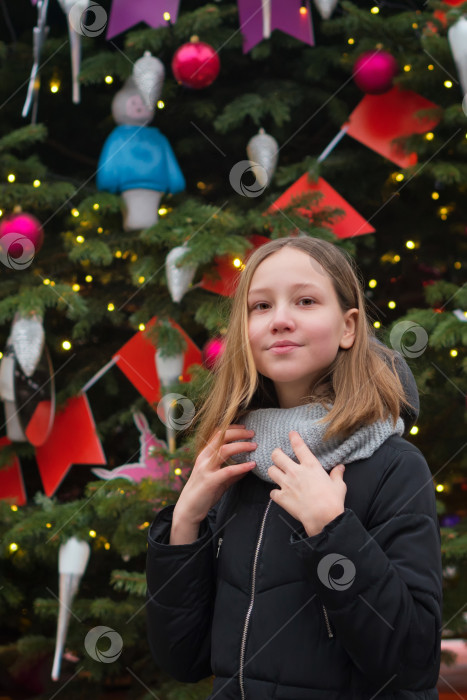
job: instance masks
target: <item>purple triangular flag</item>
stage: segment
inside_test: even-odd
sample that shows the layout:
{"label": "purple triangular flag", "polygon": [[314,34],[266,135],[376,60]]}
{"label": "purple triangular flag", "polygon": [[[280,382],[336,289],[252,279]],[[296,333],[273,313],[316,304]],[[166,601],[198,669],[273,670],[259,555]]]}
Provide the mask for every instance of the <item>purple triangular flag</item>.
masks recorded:
{"label": "purple triangular flag", "polygon": [[132,27],[136,24],[142,21],[154,28],[163,26],[167,26],[168,23],[163,16],[165,12],[169,12],[171,17],[171,22],[174,23],[177,19],[179,4],[180,0],[113,0],[107,31],[106,38],[109,39]]}
{"label": "purple triangular flag", "polygon": [[[278,29],[310,45],[314,45],[314,39],[309,1],[303,3],[298,0],[271,0],[267,3],[262,0],[238,0],[238,7],[240,22],[240,28],[244,37],[243,53],[247,53],[258,43],[268,36],[268,32]],[[302,14],[300,10],[303,4],[308,12]],[[267,5],[270,9],[270,18],[266,17]]]}

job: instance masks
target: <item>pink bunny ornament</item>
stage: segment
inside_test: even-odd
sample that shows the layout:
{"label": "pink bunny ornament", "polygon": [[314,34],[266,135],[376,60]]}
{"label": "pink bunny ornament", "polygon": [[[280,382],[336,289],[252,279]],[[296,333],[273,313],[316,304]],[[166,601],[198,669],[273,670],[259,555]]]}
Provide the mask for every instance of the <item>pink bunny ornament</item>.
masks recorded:
{"label": "pink bunny ornament", "polygon": [[[139,483],[142,479],[149,478],[153,480],[164,481],[169,481],[170,469],[170,463],[160,452],[161,448],[167,449],[166,442],[157,438],[150,429],[146,417],[141,413],[138,412],[134,414],[134,422],[140,432],[140,448],[139,461],[135,463],[125,464],[110,470],[102,468],[97,468],[90,470],[98,477],[105,480],[110,480],[118,478],[122,478],[126,479],[132,483]],[[178,479],[173,482],[174,489],[180,490],[182,485],[181,479]],[[182,468],[182,475],[187,477],[188,468]]]}

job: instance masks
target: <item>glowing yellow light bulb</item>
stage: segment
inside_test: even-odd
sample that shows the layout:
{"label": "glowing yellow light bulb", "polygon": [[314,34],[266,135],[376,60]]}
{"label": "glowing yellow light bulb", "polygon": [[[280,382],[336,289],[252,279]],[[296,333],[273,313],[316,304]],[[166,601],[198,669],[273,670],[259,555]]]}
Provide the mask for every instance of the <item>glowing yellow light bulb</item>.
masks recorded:
{"label": "glowing yellow light bulb", "polygon": [[348,43],[349,45],[353,45],[355,43],[355,39],[351,37],[351,38],[348,39]]}
{"label": "glowing yellow light bulb", "polygon": [[57,79],[52,79],[49,84],[50,90],[53,94],[58,93],[60,86],[60,81]]}
{"label": "glowing yellow light bulb", "polygon": [[87,282],[92,282],[93,278],[92,275],[86,275],[85,280]]}
{"label": "glowing yellow light bulb", "polygon": [[11,505],[11,510],[15,512],[18,511],[18,506],[16,505]]}
{"label": "glowing yellow light bulb", "polygon": [[16,543],[12,542],[11,544],[10,542],[9,548],[10,552],[14,552],[18,550],[18,545]]}
{"label": "glowing yellow light bulb", "polygon": [[112,311],[116,308],[115,307],[113,303],[109,303],[107,308],[109,312],[110,311]]}
{"label": "glowing yellow light bulb", "polygon": [[411,68],[411,65],[410,64],[406,64],[405,66],[404,64],[403,70],[406,72],[410,72]]}
{"label": "glowing yellow light bulb", "polygon": [[408,249],[414,249],[415,247],[415,243],[411,240],[407,240],[405,244]]}
{"label": "glowing yellow light bulb", "polygon": [[97,233],[99,234],[103,233],[103,229],[104,228],[100,227],[97,229]]}
{"label": "glowing yellow light bulb", "polygon": [[98,203],[94,203],[93,205],[93,209],[96,210],[98,210],[100,205]]}
{"label": "glowing yellow light bulb", "polygon": [[233,261],[233,263],[234,267],[238,268],[242,265],[242,261],[238,258],[235,258]]}
{"label": "glowing yellow light bulb", "polygon": [[37,188],[40,187],[41,183],[42,182],[38,179],[35,179],[33,182],[33,187]]}
{"label": "glowing yellow light bulb", "polygon": [[170,12],[167,11],[163,13],[163,18],[165,21],[169,21],[171,20],[171,16]]}
{"label": "glowing yellow light bulb", "polygon": [[453,85],[452,81],[448,80],[444,81],[444,86],[447,88],[451,88]]}
{"label": "glowing yellow light bulb", "polygon": [[164,100],[157,100],[157,109],[164,109],[165,105],[165,104]]}
{"label": "glowing yellow light bulb", "polygon": [[400,261],[400,256],[396,254],[393,258],[393,262],[396,263]]}
{"label": "glowing yellow light bulb", "polygon": [[159,216],[164,216],[166,215],[168,211],[167,208],[163,207],[161,207],[158,211]]}
{"label": "glowing yellow light bulb", "polygon": [[458,353],[458,350],[456,349],[452,349],[450,352],[450,356],[453,357],[457,357]]}
{"label": "glowing yellow light bulb", "polygon": [[178,467],[174,469],[174,471],[175,475],[180,476],[182,472],[180,468]]}
{"label": "glowing yellow light bulb", "polygon": [[375,6],[371,8],[370,12],[373,14],[378,14],[380,10],[379,11],[379,7]]}
{"label": "glowing yellow light bulb", "polygon": [[439,195],[440,196],[438,192],[434,191],[435,192],[432,192],[431,196],[433,200],[435,200],[439,199]]}
{"label": "glowing yellow light bulb", "polygon": [[377,281],[375,279],[371,279],[368,284],[370,288],[375,288],[377,285]]}
{"label": "glowing yellow light bulb", "polygon": [[112,84],[113,82],[113,77],[111,75],[107,75],[105,78],[105,83],[108,84]]}
{"label": "glowing yellow light bulb", "polygon": [[197,184],[198,189],[202,190],[206,189],[206,185],[205,183],[200,181]]}
{"label": "glowing yellow light bulb", "polygon": [[97,534],[95,530],[90,530],[89,532],[89,536],[93,538],[95,538]]}
{"label": "glowing yellow light bulb", "polygon": [[412,25],[412,28],[417,29],[418,27],[418,25],[415,21]]}
{"label": "glowing yellow light bulb", "polygon": [[3,214],[3,210],[0,209],[0,218]]}
{"label": "glowing yellow light bulb", "polygon": [[104,549],[110,549],[110,545],[107,541],[104,546]]}
{"label": "glowing yellow light bulb", "polygon": [[13,173],[9,173],[11,174],[8,174],[7,179],[10,183],[12,183],[14,182],[16,178],[14,174]]}
{"label": "glowing yellow light bulb", "polygon": [[76,242],[82,244],[85,240],[83,236],[82,235],[78,235],[77,237],[76,235]]}
{"label": "glowing yellow light bulb", "polygon": [[425,139],[428,141],[430,141],[434,139],[434,133],[430,132],[429,132],[425,134]]}
{"label": "glowing yellow light bulb", "polygon": [[448,208],[446,207],[442,207],[439,209],[439,213],[442,215],[447,215],[448,211]]}
{"label": "glowing yellow light bulb", "polygon": [[145,278],[144,276],[140,276],[138,279],[138,283],[143,284],[145,282]]}
{"label": "glowing yellow light bulb", "polygon": [[438,484],[436,487],[436,491],[439,492],[445,491],[444,490],[444,485],[442,484]]}
{"label": "glowing yellow light bulb", "polygon": [[455,269],[461,269],[462,265],[461,266],[461,262],[457,261],[453,263],[455,264],[454,265]]}
{"label": "glowing yellow light bulb", "polygon": [[303,16],[307,15],[307,8],[305,4],[302,4],[299,10],[299,13]]}
{"label": "glowing yellow light bulb", "polygon": [[43,280],[43,284],[47,286],[48,285],[50,285],[50,279],[47,278]]}
{"label": "glowing yellow light bulb", "polygon": [[78,292],[80,289],[80,285],[78,283],[74,283],[72,286],[73,291]]}
{"label": "glowing yellow light bulb", "polygon": [[394,177],[394,179],[398,182],[400,182],[404,180],[404,174],[402,173],[397,173]]}
{"label": "glowing yellow light bulb", "polygon": [[391,310],[392,309],[396,308],[396,302],[395,302],[391,300],[391,301],[388,302],[388,306]]}
{"label": "glowing yellow light bulb", "polygon": [[50,523],[46,523],[46,528],[50,529],[52,526],[52,524]]}
{"label": "glowing yellow light bulb", "polygon": [[410,430],[410,434],[414,435],[418,434],[419,430],[420,429],[416,426],[413,426]]}
{"label": "glowing yellow light bulb", "polygon": [[140,323],[138,327],[140,332],[145,330],[145,325],[144,323]]}
{"label": "glowing yellow light bulb", "polygon": [[70,341],[66,340],[62,342],[62,348],[65,350],[70,350],[72,346],[71,345]]}
{"label": "glowing yellow light bulb", "polygon": [[115,253],[115,257],[117,258],[121,258],[122,256],[122,251],[118,250]]}
{"label": "glowing yellow light bulb", "polygon": [[427,67],[427,69],[431,71],[434,70],[434,66],[433,64],[429,64]]}
{"label": "glowing yellow light bulb", "polygon": [[76,218],[77,217],[79,217],[79,210],[75,208],[74,207],[71,211],[72,216]]}
{"label": "glowing yellow light bulb", "polygon": [[381,327],[381,323],[379,321],[375,321],[373,324],[373,326],[377,329],[379,329]]}

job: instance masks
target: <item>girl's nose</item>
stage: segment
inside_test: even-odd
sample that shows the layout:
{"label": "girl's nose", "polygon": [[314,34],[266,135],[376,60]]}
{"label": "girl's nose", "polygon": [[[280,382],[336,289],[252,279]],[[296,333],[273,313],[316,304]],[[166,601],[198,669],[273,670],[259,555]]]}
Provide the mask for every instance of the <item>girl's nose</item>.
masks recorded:
{"label": "girl's nose", "polygon": [[285,306],[277,307],[273,312],[271,318],[271,328],[274,329],[281,330],[290,329],[295,327],[295,323],[293,319],[292,315],[289,308]]}

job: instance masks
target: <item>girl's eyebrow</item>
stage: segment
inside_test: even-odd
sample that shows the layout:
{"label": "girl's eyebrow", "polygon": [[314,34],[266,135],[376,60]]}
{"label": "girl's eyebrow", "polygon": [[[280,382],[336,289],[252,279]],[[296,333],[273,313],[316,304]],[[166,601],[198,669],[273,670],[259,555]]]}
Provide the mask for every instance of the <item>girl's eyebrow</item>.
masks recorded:
{"label": "girl's eyebrow", "polygon": [[[309,288],[313,289],[317,291],[323,291],[318,286],[310,282],[304,282],[302,283],[296,283],[288,287],[292,290],[302,288]],[[272,290],[269,288],[257,288],[255,289],[250,289],[248,296],[270,292]]]}

